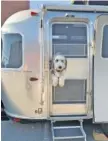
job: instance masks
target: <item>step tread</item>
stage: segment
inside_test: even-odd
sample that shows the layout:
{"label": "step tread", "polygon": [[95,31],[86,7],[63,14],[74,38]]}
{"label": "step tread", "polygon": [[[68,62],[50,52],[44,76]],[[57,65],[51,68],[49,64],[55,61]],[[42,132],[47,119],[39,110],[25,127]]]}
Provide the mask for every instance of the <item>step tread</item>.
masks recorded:
{"label": "step tread", "polygon": [[82,138],[86,138],[83,136],[68,136],[70,137],[66,136],[68,137],[54,137],[54,139],[73,139]]}
{"label": "step tread", "polygon": [[78,128],[82,128],[79,126],[54,126],[53,129],[66,129],[73,128],[71,129]]}

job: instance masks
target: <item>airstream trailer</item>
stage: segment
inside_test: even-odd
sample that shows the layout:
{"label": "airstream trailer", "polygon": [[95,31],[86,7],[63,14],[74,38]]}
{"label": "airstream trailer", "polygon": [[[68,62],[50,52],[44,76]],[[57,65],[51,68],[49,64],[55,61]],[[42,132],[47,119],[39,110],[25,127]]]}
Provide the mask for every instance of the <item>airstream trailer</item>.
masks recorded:
{"label": "airstream trailer", "polygon": [[[2,101],[5,108],[4,109],[7,115],[12,118],[16,118],[22,120],[51,120],[52,132],[56,129],[53,123],[55,121],[78,120],[81,126],[71,128],[77,128],[81,129],[82,134],[79,138],[83,138],[86,140],[86,135],[83,128],[83,119],[93,119],[93,123],[104,123],[106,126],[108,122],[108,111],[107,113],[108,105],[108,6],[73,5],[67,6],[48,5],[44,5],[40,11],[30,10],[21,11],[9,17],[2,27],[2,40],[3,44],[2,59],[2,67],[1,71],[2,75]],[[50,70],[50,62],[53,58],[59,51],[66,58],[67,62],[67,67],[65,73],[64,79],[65,83],[63,87],[58,86],[54,87],[52,84],[52,74]],[[53,139],[62,139],[62,137],[55,137],[53,133]],[[78,138],[78,137],[71,137],[72,138]],[[67,140],[69,137],[66,137]]]}

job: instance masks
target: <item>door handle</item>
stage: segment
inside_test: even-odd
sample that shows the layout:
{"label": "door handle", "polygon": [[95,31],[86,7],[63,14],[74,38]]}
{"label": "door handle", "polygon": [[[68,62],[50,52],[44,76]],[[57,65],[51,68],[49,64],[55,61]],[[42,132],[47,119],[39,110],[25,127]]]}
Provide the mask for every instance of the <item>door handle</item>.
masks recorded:
{"label": "door handle", "polygon": [[37,81],[39,79],[35,77],[30,77],[29,80],[32,81]]}

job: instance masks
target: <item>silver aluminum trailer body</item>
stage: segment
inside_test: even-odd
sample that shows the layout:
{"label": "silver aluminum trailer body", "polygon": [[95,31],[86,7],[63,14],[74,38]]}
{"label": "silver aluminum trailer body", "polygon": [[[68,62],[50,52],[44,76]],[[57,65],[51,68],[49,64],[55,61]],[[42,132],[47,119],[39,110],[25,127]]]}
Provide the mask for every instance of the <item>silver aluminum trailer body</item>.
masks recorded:
{"label": "silver aluminum trailer body", "polygon": [[[11,117],[14,117],[24,119],[40,119],[69,120],[73,120],[89,118],[93,118],[95,122],[108,122],[108,113],[106,109],[108,109],[107,96],[108,98],[108,86],[107,88],[108,80],[108,53],[107,42],[106,38],[108,35],[108,7],[102,6],[49,6],[45,5],[41,10],[38,14],[37,14],[31,10],[23,11],[17,13],[10,17],[5,23],[2,28],[3,53],[2,58],[3,67],[2,68],[2,88],[3,92],[2,96],[2,100],[4,104],[6,113]],[[49,68],[49,62],[52,57],[58,52],[60,52],[67,57],[67,69],[65,79],[66,83],[63,88],[53,88],[52,86],[50,69]]]}

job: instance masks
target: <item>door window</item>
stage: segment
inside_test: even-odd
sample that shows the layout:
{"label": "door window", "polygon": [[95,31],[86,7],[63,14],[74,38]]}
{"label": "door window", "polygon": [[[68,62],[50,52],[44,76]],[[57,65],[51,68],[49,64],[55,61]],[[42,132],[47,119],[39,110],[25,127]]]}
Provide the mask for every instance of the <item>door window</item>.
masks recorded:
{"label": "door window", "polygon": [[81,57],[83,58],[87,57],[87,25],[83,23],[56,23],[52,25],[52,39],[53,51],[53,55],[57,53],[60,53],[67,57],[73,57],[77,58]]}
{"label": "door window", "polygon": [[103,29],[103,34],[102,47],[102,57],[104,58],[108,58],[108,25],[105,25]]}

